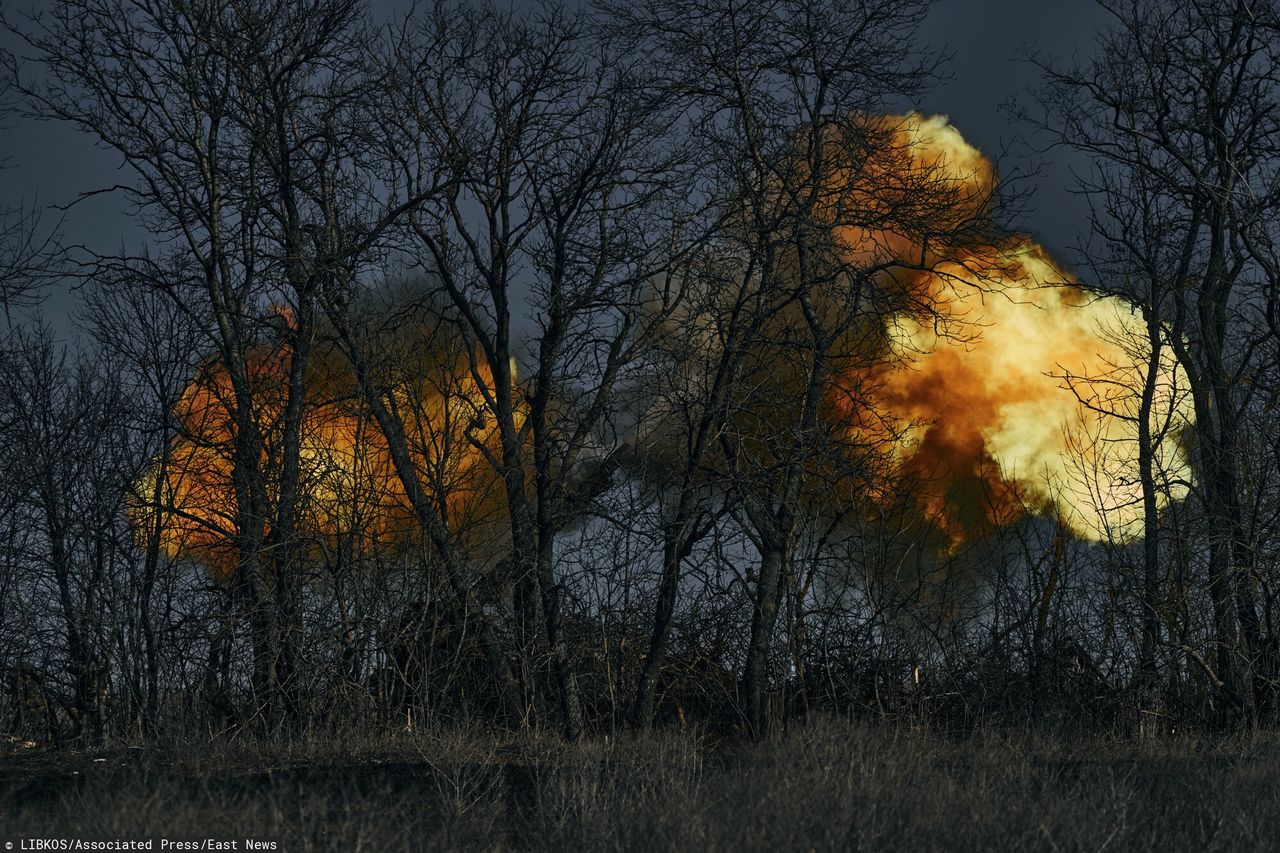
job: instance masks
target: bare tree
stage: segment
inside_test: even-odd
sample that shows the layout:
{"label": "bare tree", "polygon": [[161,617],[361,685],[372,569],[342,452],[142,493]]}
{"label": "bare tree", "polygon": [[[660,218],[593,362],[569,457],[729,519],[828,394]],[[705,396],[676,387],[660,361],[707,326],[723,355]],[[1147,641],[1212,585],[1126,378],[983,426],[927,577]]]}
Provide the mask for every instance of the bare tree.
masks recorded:
{"label": "bare tree", "polygon": [[[397,100],[384,122],[406,129],[388,162],[401,165],[386,181],[411,188],[424,202],[407,213],[409,250],[434,282],[471,349],[475,386],[483,399],[482,419],[494,418],[500,441],[488,461],[503,479],[510,529],[509,576],[526,708],[549,660],[564,733],[572,740],[581,735],[583,722],[572,657],[561,630],[564,590],[554,571],[556,537],[590,491],[604,484],[598,438],[627,367],[643,349],[645,327],[654,322],[645,304],[650,278],[666,264],[683,207],[671,168],[678,154],[666,135],[676,116],[646,89],[635,57],[599,45],[584,16],[550,4],[520,14],[440,2],[407,21],[391,57]],[[537,332],[533,346],[523,348],[522,314]],[[448,531],[431,521],[443,546]]]}
{"label": "bare tree", "polygon": [[148,735],[156,733],[160,709],[162,639],[156,613],[156,591],[165,586],[161,575],[178,571],[173,559],[163,547],[168,516],[158,508],[173,506],[170,475],[178,429],[173,413],[196,368],[207,329],[164,293],[122,282],[97,281],[84,294],[83,322],[103,356],[122,368],[119,377],[123,424],[136,438],[132,469],[119,472],[129,489],[130,502],[137,511],[131,521],[146,518],[146,526],[137,537],[142,549],[135,618],[120,627],[127,632],[140,632],[141,682],[133,686],[142,710],[142,731]]}
{"label": "bare tree", "polygon": [[55,344],[47,326],[18,331],[5,349],[3,379],[0,391],[5,454],[17,500],[11,509],[39,532],[28,542],[25,556],[31,575],[25,580],[35,591],[33,601],[53,604],[53,612],[35,617],[43,630],[60,625],[60,649],[69,683],[67,707],[79,735],[98,741],[103,737],[103,700],[110,690],[112,633],[119,625],[111,617],[120,549],[124,492],[122,478],[124,444],[120,404],[122,399],[107,365],[82,358],[71,360],[64,349]]}
{"label": "bare tree", "polygon": [[[64,257],[61,241],[62,216],[55,217],[53,222],[48,221],[35,200],[28,205],[21,200],[7,197],[0,200],[0,305],[8,318],[12,309],[30,306],[39,301],[42,288],[56,278],[59,272],[59,263]],[[21,109],[14,89],[16,62],[11,55],[0,50],[0,130],[9,129],[10,117]],[[0,159],[0,172],[17,165],[8,157]]]}
{"label": "bare tree", "polygon": [[[354,0],[248,3],[232,7],[210,2],[95,0],[68,0],[30,23],[24,34],[45,76],[22,86],[40,114],[72,123],[121,155],[137,182],[107,189],[122,192],[139,212],[161,252],[94,257],[87,274],[143,283],[169,295],[192,314],[211,316],[212,346],[232,388],[231,433],[238,561],[232,586],[254,628],[258,696],[271,721],[297,716],[300,708],[291,675],[298,631],[297,598],[301,582],[296,533],[305,378],[315,332],[317,291],[336,269],[354,268],[405,205],[405,198],[379,190],[363,177],[362,111],[369,105],[371,78],[363,71],[369,50],[362,6]],[[253,348],[265,331],[259,321],[267,299],[288,306],[287,364],[279,381],[285,401],[276,425],[258,419],[261,378],[252,375]],[[278,456],[267,434],[279,430]]]}
{"label": "bare tree", "polygon": [[[1097,199],[1094,229],[1133,275],[1103,287],[1119,288],[1140,307],[1153,331],[1151,353],[1159,351],[1155,324],[1169,324],[1168,342],[1188,376],[1194,400],[1198,465],[1196,491],[1208,521],[1208,592],[1212,603],[1215,651],[1210,679],[1223,687],[1227,700],[1255,709],[1275,655],[1260,612],[1256,545],[1246,521],[1245,447],[1249,428],[1242,420],[1255,393],[1247,379],[1255,367],[1259,339],[1246,318],[1251,305],[1266,304],[1266,294],[1258,289],[1258,236],[1273,219],[1279,201],[1274,176],[1278,161],[1276,52],[1280,48],[1274,4],[1263,2],[1173,4],[1148,0],[1102,4],[1114,21],[1092,63],[1068,67],[1044,63],[1041,123],[1058,141],[1091,155],[1099,166],[1083,187]],[[1155,595],[1156,539],[1148,538],[1146,596]],[[1157,626],[1148,622],[1143,663],[1148,668]]]}
{"label": "bare tree", "polygon": [[[913,33],[929,6],[924,3],[839,4],[807,1],[792,3],[648,3],[614,10],[624,29],[662,60],[671,96],[689,103],[707,156],[704,168],[726,214],[723,227],[733,247],[724,253],[741,273],[722,303],[723,370],[714,368],[707,424],[695,430],[695,437],[717,422],[715,449],[732,480],[744,523],[760,559],[752,576],[755,601],[744,678],[746,716],[756,736],[766,735],[771,653],[780,596],[795,543],[802,497],[832,434],[824,413],[837,375],[856,370],[846,361],[853,351],[872,352],[848,342],[875,327],[868,319],[885,309],[874,297],[880,277],[925,260],[900,257],[873,236],[861,248],[848,242],[848,235],[936,232],[917,244],[941,246],[949,239],[937,213],[946,192],[925,170],[911,168],[894,119],[879,118],[897,98],[911,98],[927,85],[941,57],[918,48]],[[665,642],[662,635],[683,556],[702,521],[678,500],[666,551],[656,630],[635,706],[641,719]],[[704,443],[694,439],[688,472],[703,465]]]}

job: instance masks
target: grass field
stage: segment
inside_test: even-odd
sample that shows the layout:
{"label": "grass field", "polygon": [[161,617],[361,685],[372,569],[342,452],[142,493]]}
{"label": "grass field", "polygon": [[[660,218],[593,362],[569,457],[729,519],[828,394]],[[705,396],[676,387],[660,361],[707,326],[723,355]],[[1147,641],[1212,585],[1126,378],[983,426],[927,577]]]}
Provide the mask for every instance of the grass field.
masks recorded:
{"label": "grass field", "polygon": [[0,761],[0,837],[195,837],[276,839],[282,850],[474,849],[479,850],[1274,850],[1280,842],[1280,736],[1254,735],[1226,740],[1178,739],[1145,742],[990,733],[954,740],[933,733],[830,721],[799,730],[767,745],[713,743],[689,733],[664,733],[567,747],[529,736],[494,738],[475,732],[271,746],[245,739],[176,743],[163,748],[111,748],[97,752],[29,750]]}

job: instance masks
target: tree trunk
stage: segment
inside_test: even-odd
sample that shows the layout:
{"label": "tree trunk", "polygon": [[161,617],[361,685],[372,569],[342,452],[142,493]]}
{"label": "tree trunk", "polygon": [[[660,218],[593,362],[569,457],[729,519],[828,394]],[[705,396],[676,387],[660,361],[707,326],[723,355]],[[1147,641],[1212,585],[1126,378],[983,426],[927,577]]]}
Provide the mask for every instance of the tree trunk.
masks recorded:
{"label": "tree trunk", "polygon": [[298,601],[300,590],[298,542],[295,533],[297,506],[300,497],[302,423],[306,400],[306,375],[314,330],[314,311],[312,298],[305,284],[298,284],[299,305],[292,332],[292,340],[281,448],[281,465],[276,516],[271,535],[275,569],[273,625],[271,631],[275,638],[273,676],[276,680],[275,693],[282,706],[273,713],[293,733],[297,732],[302,722],[304,704],[297,670],[302,628],[300,623]]}
{"label": "tree trunk", "polygon": [[435,548],[440,558],[446,581],[462,613],[474,617],[477,624],[477,639],[495,680],[504,715],[512,725],[521,725],[525,718],[521,694],[499,633],[482,607],[471,608],[471,583],[459,560],[450,534],[422,486],[408,448],[402,425],[382,401],[363,355],[339,317],[334,320],[342,335],[347,355],[351,362],[363,397],[385,438],[394,469],[405,491],[418,523]]}
{"label": "tree trunk", "polygon": [[1159,615],[1159,598],[1160,594],[1158,497],[1154,469],[1154,449],[1151,422],[1161,359],[1162,339],[1160,324],[1153,307],[1145,307],[1149,352],[1138,415],[1138,459],[1143,508],[1144,533],[1143,552],[1142,630],[1138,667],[1138,681],[1144,691],[1152,690],[1158,683],[1157,649],[1161,640],[1161,627]]}
{"label": "tree trunk", "polygon": [[563,734],[570,743],[579,740],[583,734],[584,720],[580,695],[570,653],[562,631],[561,608],[562,588],[554,582],[552,567],[552,539],[549,535],[541,538],[538,566],[543,608],[557,691],[560,701]]}
{"label": "tree trunk", "polygon": [[768,669],[773,631],[775,627],[778,608],[778,589],[785,559],[784,547],[771,540],[766,540],[762,551],[754,605],[750,639],[744,677],[744,689],[748,722],[752,739],[763,740],[769,735],[769,712],[768,699],[769,677]]}
{"label": "tree trunk", "polygon": [[662,569],[649,646],[638,682],[631,712],[631,722],[637,729],[646,730],[652,725],[657,687],[669,640],[670,630],[679,588],[681,564],[692,549],[694,540],[684,532],[686,525],[680,518],[665,530]]}

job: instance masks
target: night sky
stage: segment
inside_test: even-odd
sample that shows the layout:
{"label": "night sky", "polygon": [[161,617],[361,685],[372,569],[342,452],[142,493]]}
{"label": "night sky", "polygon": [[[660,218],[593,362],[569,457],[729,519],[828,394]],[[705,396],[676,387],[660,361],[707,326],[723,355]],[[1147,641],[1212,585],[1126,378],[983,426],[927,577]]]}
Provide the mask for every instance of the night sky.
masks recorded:
{"label": "night sky", "polygon": [[[1017,4],[1001,0],[940,0],[920,33],[924,42],[955,54],[947,69],[949,76],[914,106],[923,112],[946,114],[966,138],[993,158],[1010,144],[1022,140],[1001,163],[1004,172],[1033,163],[1029,148],[1035,143],[1002,112],[1001,104],[1014,97],[1024,98],[1037,77],[1036,70],[1019,59],[1028,47],[1059,58],[1089,54],[1095,31],[1106,23],[1106,13],[1087,0],[1026,0]],[[66,204],[82,191],[130,181],[129,173],[120,171],[118,156],[97,149],[89,138],[63,125],[18,120],[0,134],[0,148],[15,167],[0,173],[0,191],[6,202],[38,200],[42,205]],[[1072,261],[1071,249],[1086,224],[1084,200],[1070,194],[1072,163],[1063,152],[1054,151],[1034,156],[1042,168],[1034,183],[1033,207],[1021,226],[1035,234],[1065,265]],[[119,196],[103,195],[79,204],[69,216],[65,230],[69,241],[109,252],[122,244],[136,249],[145,237],[130,219]],[[68,328],[65,317],[75,304],[74,294],[52,293],[42,310],[56,328]],[[0,6],[11,18],[16,11],[47,8],[51,2],[0,2]],[[397,0],[374,0],[375,14],[386,15],[408,4]],[[14,38],[0,32],[0,44],[17,50]]]}

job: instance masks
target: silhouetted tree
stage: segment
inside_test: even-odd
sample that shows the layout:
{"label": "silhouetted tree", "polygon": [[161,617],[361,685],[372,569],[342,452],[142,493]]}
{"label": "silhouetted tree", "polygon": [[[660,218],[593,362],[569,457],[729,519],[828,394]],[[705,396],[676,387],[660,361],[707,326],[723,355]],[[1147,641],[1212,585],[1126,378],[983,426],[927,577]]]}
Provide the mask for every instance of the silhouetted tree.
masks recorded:
{"label": "silhouetted tree", "polygon": [[[1276,7],[1270,2],[1168,3],[1154,0],[1103,3],[1113,26],[1102,34],[1094,60],[1076,65],[1041,64],[1044,76],[1039,123],[1058,141],[1090,156],[1096,165],[1082,186],[1095,200],[1094,230],[1123,275],[1099,286],[1119,290],[1142,310],[1158,347],[1157,323],[1169,325],[1167,341],[1189,379],[1196,416],[1197,497],[1205,515],[1214,652],[1208,678],[1220,686],[1228,703],[1241,703],[1253,714],[1275,666],[1274,641],[1260,607],[1260,590],[1271,586],[1260,574],[1257,537],[1248,523],[1249,504],[1260,498],[1250,481],[1248,415],[1257,390],[1249,378],[1257,368],[1261,335],[1249,316],[1251,306],[1269,306],[1275,278],[1262,275],[1280,198],[1274,178],[1280,159],[1280,106],[1275,69],[1280,36]],[[1154,622],[1157,540],[1149,535],[1145,565],[1143,665],[1149,675],[1158,627]]]}
{"label": "silhouetted tree", "polygon": [[[231,446],[238,558],[232,586],[253,627],[257,695],[271,726],[301,711],[293,674],[300,632],[298,602],[303,576],[297,532],[305,381],[316,329],[317,291],[337,270],[356,266],[405,205],[405,198],[375,190],[365,178],[361,115],[371,104],[372,80],[365,71],[370,51],[363,6],[354,0],[226,4],[182,0],[136,3],[119,0],[66,0],[32,22],[23,33],[44,76],[22,85],[40,115],[69,122],[121,155],[135,182],[118,188],[136,209],[162,252],[94,256],[86,274],[147,285],[171,296],[194,315],[211,317],[211,345],[231,387]],[[282,326],[289,359],[277,387],[265,389],[252,369],[254,347],[267,333],[260,321],[266,300],[287,306],[290,318]],[[263,393],[284,396],[278,425],[265,425],[257,419]],[[279,429],[279,447],[265,433]]]}

